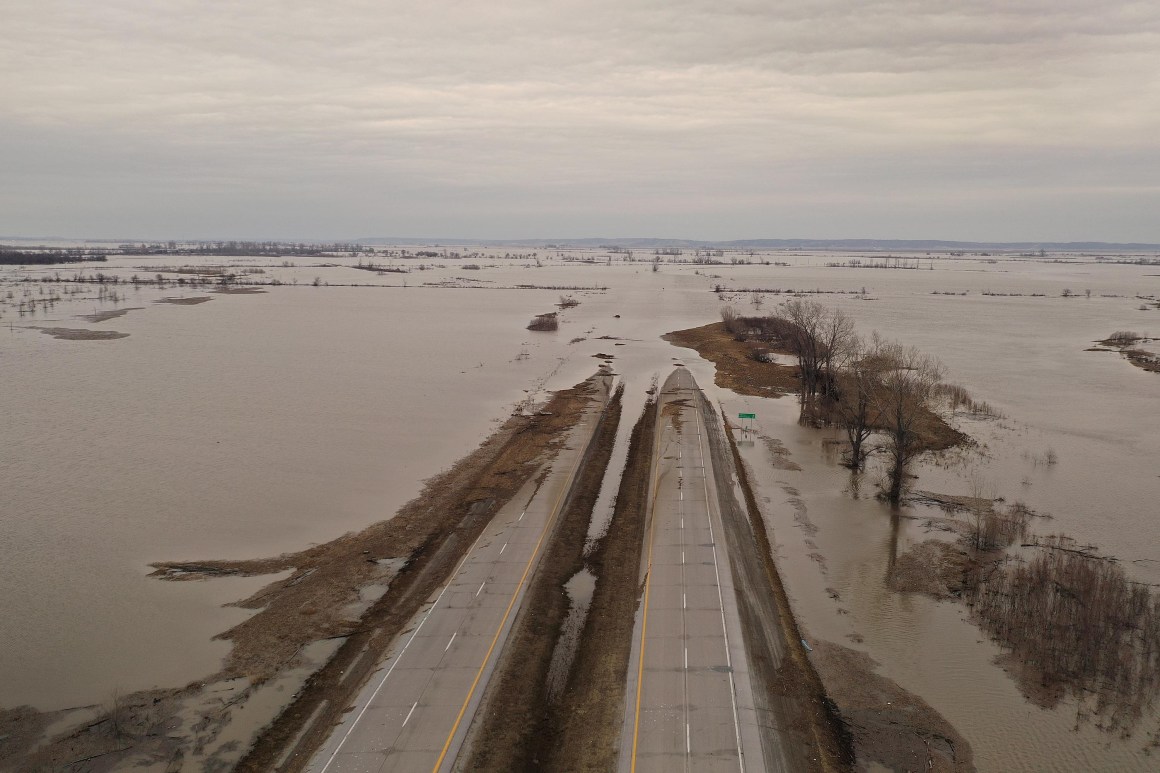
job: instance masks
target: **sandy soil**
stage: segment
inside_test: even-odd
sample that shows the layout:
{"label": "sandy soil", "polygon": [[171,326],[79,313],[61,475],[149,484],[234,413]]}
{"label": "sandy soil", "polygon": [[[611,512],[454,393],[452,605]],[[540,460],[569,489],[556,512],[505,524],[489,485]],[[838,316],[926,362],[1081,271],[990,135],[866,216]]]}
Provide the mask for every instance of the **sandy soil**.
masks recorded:
{"label": "sandy soil", "polygon": [[[257,611],[251,618],[219,636],[234,643],[221,671],[184,687],[119,696],[71,719],[63,713],[43,714],[26,707],[0,713],[0,770],[58,771],[62,763],[79,763],[95,773],[146,763],[157,770],[178,770],[230,735],[247,740],[223,744],[221,754],[197,764],[200,769],[270,770],[292,744],[297,748],[284,769],[297,769],[326,735],[391,641],[449,572],[498,508],[550,463],[566,431],[578,420],[594,389],[590,381],[557,393],[535,416],[516,415],[455,466],[428,481],[422,493],[390,520],[295,554],[245,561],[164,562],[156,564],[155,577],[176,581],[201,581],[220,576],[248,576],[290,571],[290,576],[272,583],[236,605]],[[288,690],[282,700],[291,702],[272,725],[264,729],[247,755],[245,746],[259,728],[230,726],[257,690],[312,665],[303,653],[325,639],[342,641],[329,661],[309,677],[301,691]],[[385,593],[359,617],[351,617],[363,590],[389,583]]]}
{"label": "sandy soil", "polygon": [[43,333],[50,335],[54,338],[59,340],[82,341],[100,341],[121,339],[129,336],[131,334],[114,331],[79,329],[52,327],[36,327]]}

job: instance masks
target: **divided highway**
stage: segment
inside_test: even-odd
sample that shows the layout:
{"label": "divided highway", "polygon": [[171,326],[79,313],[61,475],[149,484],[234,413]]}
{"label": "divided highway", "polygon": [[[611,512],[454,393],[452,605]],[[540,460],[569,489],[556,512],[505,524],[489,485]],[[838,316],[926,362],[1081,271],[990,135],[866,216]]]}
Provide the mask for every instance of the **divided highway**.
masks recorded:
{"label": "divided highway", "polygon": [[[605,733],[607,754],[624,773],[687,771],[784,771],[809,768],[807,745],[786,741],[785,720],[803,711],[794,694],[775,695],[770,688],[785,651],[785,636],[765,572],[768,558],[758,549],[747,510],[739,502],[733,459],[722,424],[686,369],[677,367],[658,393],[653,447],[635,452],[650,459],[648,502],[628,511],[645,532],[638,583],[622,577],[611,591],[638,598],[631,642],[627,641],[632,610],[624,608],[622,632],[613,637],[590,637],[582,643],[603,659],[619,648],[621,668],[627,658],[624,691],[607,691]],[[600,394],[567,439],[546,477],[533,481],[499,511],[443,587],[414,618],[340,724],[305,768],[313,773],[385,773],[389,771],[446,771],[463,769],[478,738],[468,732],[480,719],[513,708],[514,695],[484,695],[495,673],[538,673],[516,652],[500,655],[521,639],[509,636],[531,584],[542,590],[536,568],[548,545],[609,395],[611,376],[602,376]],[[554,743],[558,732],[539,718],[550,713],[538,708],[531,721],[545,743]],[[534,766],[533,757],[515,757],[509,765]],[[623,712],[618,756],[615,718]],[[638,464],[637,480],[644,484],[644,467]],[[586,675],[577,671],[569,679],[584,681]]]}

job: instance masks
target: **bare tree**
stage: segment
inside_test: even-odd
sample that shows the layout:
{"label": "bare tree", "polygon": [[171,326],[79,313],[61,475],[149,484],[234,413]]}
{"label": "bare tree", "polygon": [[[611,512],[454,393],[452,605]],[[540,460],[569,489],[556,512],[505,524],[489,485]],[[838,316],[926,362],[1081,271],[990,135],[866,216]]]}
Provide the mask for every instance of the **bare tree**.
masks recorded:
{"label": "bare tree", "polygon": [[802,383],[801,398],[804,413],[818,396],[831,400],[837,397],[837,371],[852,353],[855,340],[854,321],[843,311],[829,309],[820,303],[809,300],[794,299],[784,304],[782,315],[773,315],[773,325],[790,350],[797,356]]}
{"label": "bare tree", "polygon": [[829,398],[836,398],[836,372],[855,352],[858,341],[855,331],[854,319],[839,309],[825,311],[820,323],[819,360],[819,385],[823,395]]}
{"label": "bare tree", "polygon": [[787,345],[798,359],[800,376],[802,383],[801,398],[803,405],[810,403],[818,393],[821,373],[821,353],[820,349],[827,310],[822,304],[809,300],[793,299],[785,304],[783,320],[789,324],[783,326]]}
{"label": "bare tree", "polygon": [[881,374],[881,388],[874,391],[872,401],[878,423],[884,428],[887,438],[885,449],[888,461],[887,499],[896,504],[901,500],[907,471],[911,462],[922,450],[919,428],[920,420],[932,410],[941,376],[941,366],[936,360],[911,347],[890,343],[881,346],[883,368]]}
{"label": "bare tree", "polygon": [[874,393],[881,388],[881,375],[884,368],[882,353],[883,343],[876,332],[868,342],[851,336],[849,361],[840,374],[834,412],[838,424],[845,432],[850,445],[850,450],[846,465],[855,470],[861,469],[869,452],[866,442],[874,432]]}

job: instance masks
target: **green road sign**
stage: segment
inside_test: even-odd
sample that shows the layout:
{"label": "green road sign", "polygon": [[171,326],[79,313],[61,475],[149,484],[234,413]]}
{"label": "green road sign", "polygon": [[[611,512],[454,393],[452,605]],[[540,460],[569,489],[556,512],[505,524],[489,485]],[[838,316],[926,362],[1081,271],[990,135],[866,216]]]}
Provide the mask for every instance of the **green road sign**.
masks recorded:
{"label": "green road sign", "polygon": [[753,413],[739,413],[738,416],[741,419],[755,419],[757,414]]}

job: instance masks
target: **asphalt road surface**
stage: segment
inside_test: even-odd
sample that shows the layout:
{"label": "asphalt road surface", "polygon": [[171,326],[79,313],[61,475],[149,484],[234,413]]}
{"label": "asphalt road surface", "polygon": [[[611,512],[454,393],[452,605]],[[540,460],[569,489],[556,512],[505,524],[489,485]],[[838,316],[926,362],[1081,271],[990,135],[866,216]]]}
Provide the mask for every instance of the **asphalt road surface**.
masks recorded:
{"label": "asphalt road surface", "polygon": [[353,708],[306,768],[314,773],[384,773],[388,771],[438,771],[452,768],[534,571],[605,402],[609,379],[605,379],[602,400],[595,401],[560,451],[547,478],[537,490],[533,480],[510,503],[501,509],[453,574],[450,582],[428,601],[361,692]]}
{"label": "asphalt road surface", "polygon": [[659,426],[654,450],[653,491],[642,572],[644,593],[634,635],[620,757],[621,771],[758,771],[767,769],[737,609],[728,552],[723,546],[723,531],[699,391],[689,371],[679,367],[666,381],[660,395]]}

